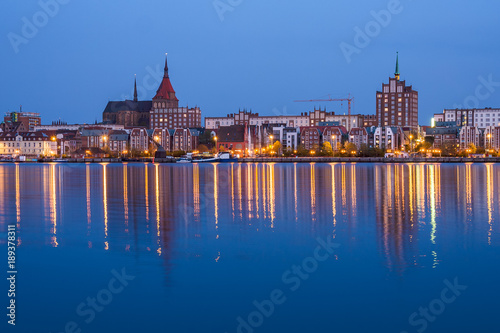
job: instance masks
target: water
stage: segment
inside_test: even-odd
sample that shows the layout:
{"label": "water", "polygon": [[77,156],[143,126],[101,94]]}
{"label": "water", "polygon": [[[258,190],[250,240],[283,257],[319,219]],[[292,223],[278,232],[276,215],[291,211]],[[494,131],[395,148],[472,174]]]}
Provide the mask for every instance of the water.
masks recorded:
{"label": "water", "polygon": [[[217,165],[85,164],[0,164],[0,214],[1,248],[6,262],[6,224],[18,224],[17,270],[17,325],[14,329],[6,324],[6,316],[2,314],[1,332],[213,332],[482,332],[498,332],[497,314],[500,303],[499,274],[500,166],[492,164],[477,165],[309,164],[221,164]],[[328,253],[319,243],[335,243]],[[115,278],[125,273],[124,283]],[[459,284],[454,294],[448,287]],[[97,297],[95,308],[89,302]],[[430,307],[428,314],[418,312]]]}

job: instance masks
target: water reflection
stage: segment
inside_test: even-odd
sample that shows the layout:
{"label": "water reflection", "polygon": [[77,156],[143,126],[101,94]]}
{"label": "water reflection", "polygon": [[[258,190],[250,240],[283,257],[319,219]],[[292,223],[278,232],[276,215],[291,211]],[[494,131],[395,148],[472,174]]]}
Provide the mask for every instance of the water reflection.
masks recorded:
{"label": "water reflection", "polygon": [[[465,247],[476,239],[488,245],[498,245],[499,175],[500,167],[492,164],[481,165],[359,164],[197,164],[184,166],[151,164],[49,165],[0,165],[0,199],[3,216],[0,223],[16,221],[20,230],[41,223],[45,226],[45,245],[64,247],[73,242],[82,242],[86,248],[98,248],[111,251],[149,252],[169,260],[172,238],[184,244],[187,255],[200,256],[208,246],[215,261],[223,259],[220,239],[233,237],[237,234],[275,232],[302,238],[312,238],[325,234],[333,234],[338,241],[348,247],[357,247],[372,243],[376,245],[387,267],[398,273],[412,266],[438,267],[443,249],[454,247],[449,237],[460,237]],[[41,242],[40,237],[33,231],[31,242]]]}

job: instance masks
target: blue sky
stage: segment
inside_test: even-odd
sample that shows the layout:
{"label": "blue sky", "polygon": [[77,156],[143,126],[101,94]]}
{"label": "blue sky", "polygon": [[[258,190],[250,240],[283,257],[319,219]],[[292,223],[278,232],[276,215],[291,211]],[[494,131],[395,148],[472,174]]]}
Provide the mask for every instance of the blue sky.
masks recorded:
{"label": "blue sky", "polygon": [[[495,1],[466,1],[392,0],[322,0],[312,1],[282,0],[201,0],[179,1],[157,0],[138,1],[128,0],[52,0],[30,1],[5,0],[0,15],[1,74],[2,78],[0,108],[2,112],[17,110],[22,103],[24,111],[41,112],[43,124],[60,118],[72,124],[102,120],[102,113],[108,101],[131,97],[134,77],[137,73],[140,99],[150,99],[154,96],[162,70],[165,52],[169,53],[170,76],[181,105],[200,106],[204,116],[226,115],[244,107],[264,115],[297,113],[309,111],[316,105],[338,113],[347,113],[347,105],[339,103],[293,103],[297,99],[313,99],[327,96],[344,97],[350,92],[355,98],[354,113],[375,114],[375,94],[394,72],[395,56],[399,50],[401,77],[420,92],[420,124],[429,124],[433,113],[461,105],[485,107],[500,107],[500,81],[498,32],[500,28],[500,4]],[[340,45],[349,45],[357,50],[346,58]],[[369,37],[355,41],[357,27]],[[36,31],[26,28],[27,23],[35,25]],[[59,9],[52,6],[57,1]]]}

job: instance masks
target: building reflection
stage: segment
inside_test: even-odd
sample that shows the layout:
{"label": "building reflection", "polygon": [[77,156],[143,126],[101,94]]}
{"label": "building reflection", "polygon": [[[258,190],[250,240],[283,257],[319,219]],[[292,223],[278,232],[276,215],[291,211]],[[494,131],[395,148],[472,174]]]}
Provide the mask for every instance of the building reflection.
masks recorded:
{"label": "building reflection", "polygon": [[411,164],[388,164],[374,166],[375,184],[374,191],[376,212],[377,234],[377,239],[388,268],[397,272],[401,272],[409,266],[418,264],[418,236],[418,214],[416,210],[421,203],[417,204],[418,199],[425,185],[418,182],[423,180],[422,176],[423,166]]}
{"label": "building reflection", "polygon": [[[414,266],[439,267],[443,250],[453,250],[453,240],[468,247],[476,238],[490,245],[499,245],[497,216],[500,209],[498,167],[492,164],[479,165],[399,164],[225,164],[162,165],[161,164],[91,164],[73,167],[46,163],[33,171],[19,165],[5,166],[0,187],[0,210],[4,213],[9,206],[12,216],[21,230],[29,218],[27,207],[34,205],[25,189],[30,185],[39,189],[41,201],[38,206],[42,215],[46,246],[62,247],[75,238],[93,250],[132,252],[139,261],[147,254],[161,259],[168,268],[173,255],[199,257],[208,254],[217,262],[223,261],[230,251],[224,247],[225,242],[254,233],[259,236],[267,233],[290,234],[305,240],[329,234],[348,249],[375,244],[389,269],[397,273]],[[176,254],[171,253],[175,239]]]}

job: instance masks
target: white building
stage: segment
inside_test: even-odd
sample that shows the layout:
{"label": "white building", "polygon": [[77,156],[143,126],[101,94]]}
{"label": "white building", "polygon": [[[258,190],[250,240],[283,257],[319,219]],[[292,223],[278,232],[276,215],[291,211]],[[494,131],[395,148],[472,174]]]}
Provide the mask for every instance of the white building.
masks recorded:
{"label": "white building", "polygon": [[500,109],[496,108],[486,108],[484,109],[444,109],[442,113],[434,115],[434,121],[437,122],[439,121],[444,122],[454,122],[458,126],[466,126],[477,127],[483,129],[489,126],[500,126]]}
{"label": "white building", "polygon": [[280,141],[282,148],[288,148],[292,150],[297,150],[299,143],[299,133],[300,129],[298,128],[279,126],[281,127],[273,127],[273,135],[275,136],[273,142]]}
{"label": "white building", "polygon": [[399,149],[404,143],[404,135],[401,129],[397,127],[391,127],[387,126],[385,127],[377,127],[374,132],[374,146],[379,148],[386,149],[394,150]]}
{"label": "white building", "polygon": [[50,138],[46,135],[42,133],[31,132],[19,133],[8,132],[10,133],[0,133],[0,155],[14,156],[26,156],[30,157],[51,156],[57,154],[57,142],[54,138]]}

